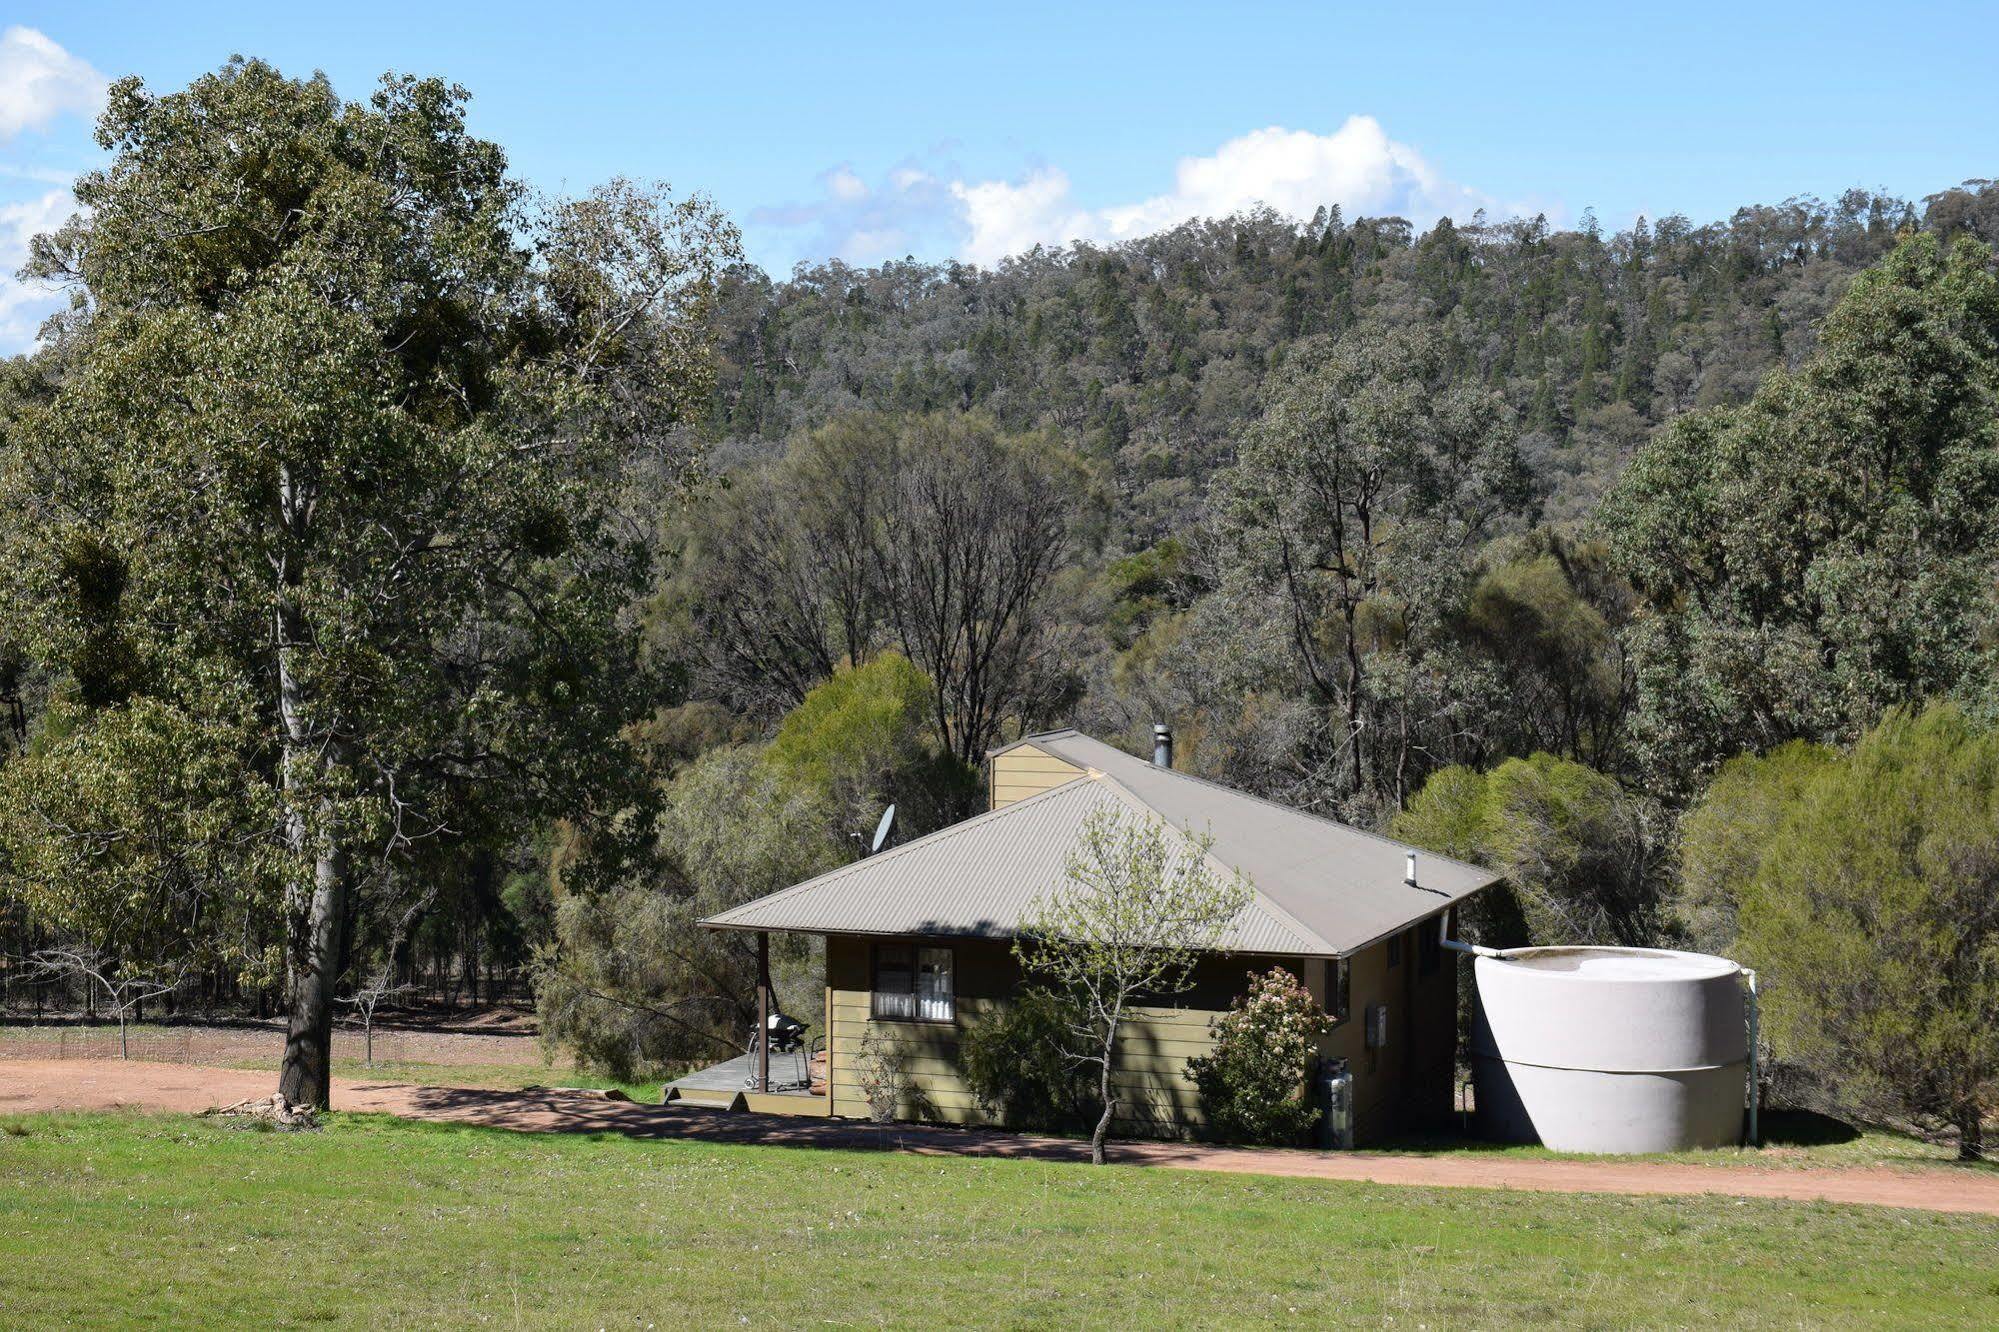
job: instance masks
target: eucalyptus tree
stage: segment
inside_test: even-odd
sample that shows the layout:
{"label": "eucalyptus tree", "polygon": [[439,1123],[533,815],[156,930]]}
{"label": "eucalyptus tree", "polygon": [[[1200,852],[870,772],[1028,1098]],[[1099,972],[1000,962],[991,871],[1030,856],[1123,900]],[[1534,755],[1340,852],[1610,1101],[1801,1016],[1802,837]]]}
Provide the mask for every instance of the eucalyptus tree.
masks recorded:
{"label": "eucalyptus tree", "polygon": [[1857,280],[1822,328],[1818,350],[1796,371],[1771,374],[1747,406],[1688,415],[1665,428],[1635,458],[1598,517],[1618,564],[1648,602],[1629,635],[1641,689],[1639,752],[1671,795],[1685,796],[1714,765],[1741,749],[1766,750],[1792,738],[1848,741],[1890,707],[1948,693],[1987,708],[1999,697],[1999,656],[1992,636],[1999,612],[1992,571],[1999,558],[1999,277],[1990,248],[1966,236],[1948,245],[1917,234]]}
{"label": "eucalyptus tree", "polygon": [[1050,692],[1060,688],[1061,666],[1051,658],[1051,580],[1071,556],[1080,479],[1043,436],[1006,435],[988,416],[935,414],[894,422],[889,441],[891,480],[873,531],[874,562],[897,644],[931,681],[936,729],[945,750],[967,765],[977,765],[1010,719],[1027,725],[1052,711]]}
{"label": "eucalyptus tree", "polygon": [[1030,723],[1043,715],[1064,674],[1049,651],[1053,582],[1073,554],[1085,477],[1044,435],[1004,433],[987,415],[937,412],[919,416],[871,413],[845,415],[798,438],[780,460],[733,474],[727,496],[688,528],[683,564],[662,599],[667,621],[662,638],[694,665],[697,688],[736,707],[775,716],[795,706],[844,664],[859,666],[891,645],[922,669],[931,687],[933,721],[945,748],[965,764],[977,763],[1008,722]]}
{"label": "eucalyptus tree", "polygon": [[341,101],[323,76],[293,81],[262,62],[238,60],[170,95],[115,82],[97,134],[112,160],[77,183],[78,215],[35,244],[29,273],[70,286],[77,309],[56,335],[64,373],[53,392],[17,412],[5,488],[5,571],[24,643],[99,707],[152,696],[194,715],[211,696],[247,697],[235,758],[269,790],[285,870],[282,908],[292,1010],[280,1089],[290,1101],[326,1104],[331,1008],[355,893],[379,889],[394,865],[520,820],[559,814],[587,822],[621,804],[622,727],[649,700],[629,607],[650,576],[640,496],[679,468],[669,429],[705,395],[704,304],[716,270],[736,249],[734,229],[705,202],[619,182],[574,202],[537,201],[510,175],[501,149],[466,132],[464,90],[430,79],[388,76],[366,104]]}
{"label": "eucalyptus tree", "polygon": [[1298,347],[1271,377],[1264,414],[1248,434],[1223,490],[1222,521],[1235,561],[1251,578],[1278,591],[1287,607],[1292,643],[1309,689],[1333,715],[1337,792],[1351,799],[1400,804],[1430,766],[1420,753],[1433,720],[1458,706],[1454,697],[1426,698],[1435,684],[1421,658],[1438,645],[1440,618],[1464,599],[1472,552],[1506,518],[1527,508],[1533,491],[1508,409],[1498,395],[1450,378],[1446,343],[1432,332],[1356,332],[1336,341],[1313,340]]}

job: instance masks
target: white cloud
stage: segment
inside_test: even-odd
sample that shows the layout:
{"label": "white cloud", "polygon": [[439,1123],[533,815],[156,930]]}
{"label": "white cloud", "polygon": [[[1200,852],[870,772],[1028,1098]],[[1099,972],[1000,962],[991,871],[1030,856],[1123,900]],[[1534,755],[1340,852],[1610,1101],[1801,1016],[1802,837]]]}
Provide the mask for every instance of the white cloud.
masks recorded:
{"label": "white cloud", "polygon": [[961,256],[977,264],[990,265],[1007,256],[1020,253],[1040,243],[1061,244],[1072,239],[1098,239],[1102,229],[1099,218],[1075,208],[1069,198],[1071,186],[1067,174],[1056,168],[1044,167],[1032,171],[1018,184],[1001,181],[950,184],[951,194],[962,204],[969,234]]}
{"label": "white cloud", "polygon": [[856,202],[866,198],[869,193],[868,186],[845,164],[827,173],[823,179],[829,193],[836,199],[847,202]]}
{"label": "white cloud", "polygon": [[818,176],[819,194],[812,200],[754,210],[749,217],[754,247],[767,258],[839,258],[865,265],[908,254],[955,256],[987,267],[1039,245],[1061,246],[1077,241],[1113,243],[1150,235],[1196,217],[1224,218],[1264,204],[1292,218],[1307,219],[1321,206],[1338,204],[1349,217],[1399,215],[1424,229],[1445,215],[1464,220],[1483,207],[1499,213],[1519,212],[1448,178],[1412,146],[1391,139],[1377,120],[1355,115],[1329,134],[1271,126],[1230,139],[1210,154],[1180,159],[1168,189],[1132,202],[1090,207],[1078,201],[1072,177],[1058,165],[1042,164],[1013,179],[974,179],[933,152],[903,160],[876,181],[865,180],[846,162]]}
{"label": "white cloud", "polygon": [[72,55],[38,30],[13,25],[0,32],[0,140],[7,140],[27,129],[42,127],[58,116],[69,113],[92,115],[103,105],[107,80],[87,62]]}
{"label": "white cloud", "polygon": [[947,253],[956,245],[963,230],[956,206],[938,175],[911,160],[896,164],[884,178],[871,185],[845,163],[818,176],[819,196],[805,201],[753,209],[747,218],[754,250],[765,260],[786,268],[792,259],[815,260],[833,256],[855,264],[874,264],[916,253]]}
{"label": "white cloud", "polygon": [[1053,166],[1036,169],[1019,181],[952,182],[951,193],[962,205],[968,232],[961,254],[985,266],[1040,243],[1058,245],[1078,240],[1116,242],[1152,234],[1194,217],[1226,217],[1263,203],[1285,215],[1306,219],[1320,206],[1338,203],[1349,216],[1396,214],[1424,227],[1443,216],[1464,217],[1493,201],[1473,190],[1448,180],[1414,148],[1391,139],[1372,116],[1353,116],[1330,135],[1270,126],[1226,142],[1209,156],[1183,158],[1177,166],[1172,190],[1133,203],[1090,209],[1075,204],[1068,175]]}
{"label": "white cloud", "polygon": [[13,275],[27,261],[30,239],[37,234],[54,230],[72,213],[75,204],[68,190],[58,189],[27,201],[0,204],[0,356],[28,350],[35,342],[40,324],[58,305],[59,298],[44,288],[19,281]]}

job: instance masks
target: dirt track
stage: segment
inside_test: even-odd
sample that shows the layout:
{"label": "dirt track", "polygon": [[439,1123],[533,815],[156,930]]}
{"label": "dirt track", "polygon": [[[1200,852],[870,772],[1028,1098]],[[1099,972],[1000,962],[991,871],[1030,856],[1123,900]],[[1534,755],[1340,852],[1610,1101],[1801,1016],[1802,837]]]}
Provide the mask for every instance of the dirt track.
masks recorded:
{"label": "dirt track", "polygon": [[[1877,1205],[1999,1216],[1999,1174],[1944,1166],[1905,1171],[1883,1168],[1793,1169],[1630,1162],[1586,1162],[1233,1149],[1181,1144],[1119,1144],[1113,1158],[1124,1164],[1435,1187],[1482,1187],[1554,1192],[1732,1196]],[[574,1091],[505,1092],[429,1087],[340,1079],[335,1081],[334,1108],[524,1131],[618,1132],[632,1137],[1067,1161],[1087,1159],[1087,1147],[1074,1141],[1004,1133],[725,1113],[705,1109],[612,1102]],[[274,1079],[264,1072],[136,1062],[0,1060],[0,1114],[58,1110],[130,1109],[192,1112],[270,1093]]]}

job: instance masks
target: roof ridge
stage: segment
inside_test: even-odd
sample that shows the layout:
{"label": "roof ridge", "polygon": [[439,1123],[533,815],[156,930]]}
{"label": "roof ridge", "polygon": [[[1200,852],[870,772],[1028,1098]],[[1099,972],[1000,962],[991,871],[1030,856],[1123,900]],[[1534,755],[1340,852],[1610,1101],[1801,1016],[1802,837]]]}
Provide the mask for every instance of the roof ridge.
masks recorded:
{"label": "roof ridge", "polygon": [[1092,769],[1086,780],[1102,781],[1127,804],[1132,805],[1156,818],[1179,835],[1197,844],[1200,837],[1206,836],[1210,843],[1202,848],[1203,859],[1216,869],[1245,882],[1251,890],[1253,902],[1273,924],[1287,933],[1303,948],[1336,954],[1340,951],[1316,931],[1306,925],[1267,894],[1247,872],[1222,860],[1214,851],[1212,833],[1198,833],[1193,828],[1182,826],[1108,772]]}
{"label": "roof ridge", "polygon": [[1337,819],[1218,782],[1192,773],[1169,767],[1161,767],[1086,733],[1069,728],[1077,735],[1104,747],[1134,763],[1143,764],[1149,769],[1302,817],[1310,818],[1387,845],[1414,852],[1481,874],[1497,875],[1490,867],[1479,865],[1425,849]]}
{"label": "roof ridge", "polygon": [[1066,735],[1075,735],[1090,739],[1085,733],[1074,727],[1063,727],[1049,730],[1024,734],[1005,744],[988,749],[984,754],[988,759],[1023,745],[1039,740]]}

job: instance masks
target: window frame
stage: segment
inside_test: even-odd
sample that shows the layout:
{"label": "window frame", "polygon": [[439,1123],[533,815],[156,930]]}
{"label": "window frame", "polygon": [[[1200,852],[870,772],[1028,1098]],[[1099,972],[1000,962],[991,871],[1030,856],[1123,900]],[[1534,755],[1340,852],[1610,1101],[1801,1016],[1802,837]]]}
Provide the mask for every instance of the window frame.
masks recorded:
{"label": "window frame", "polygon": [[[869,1009],[871,1021],[904,1023],[931,1026],[955,1026],[957,1019],[956,948],[949,943],[912,939],[905,942],[876,940],[870,945]],[[945,1017],[923,1017],[920,1012],[922,954],[925,949],[946,954],[951,985],[949,1001],[950,1014]],[[907,952],[908,989],[903,991],[885,991],[881,985],[881,955],[884,949],[898,949]],[[908,996],[910,1012],[883,1012],[880,1000],[885,993],[898,993]]]}
{"label": "window frame", "polygon": [[1420,978],[1434,975],[1441,969],[1443,952],[1441,931],[1445,927],[1442,919],[1434,919],[1417,927],[1417,973]]}
{"label": "window frame", "polygon": [[1326,960],[1325,997],[1322,1006],[1334,1030],[1343,1027],[1351,1018],[1351,958],[1337,957]]}

